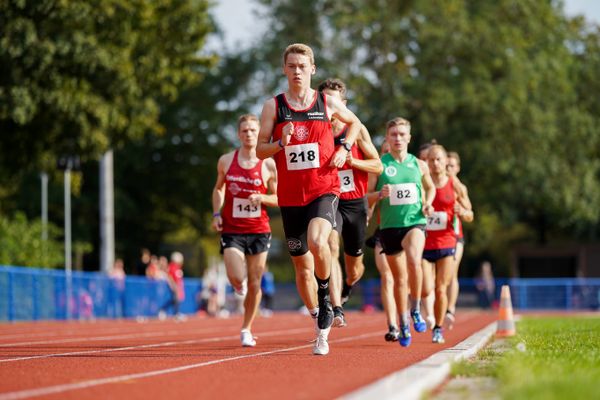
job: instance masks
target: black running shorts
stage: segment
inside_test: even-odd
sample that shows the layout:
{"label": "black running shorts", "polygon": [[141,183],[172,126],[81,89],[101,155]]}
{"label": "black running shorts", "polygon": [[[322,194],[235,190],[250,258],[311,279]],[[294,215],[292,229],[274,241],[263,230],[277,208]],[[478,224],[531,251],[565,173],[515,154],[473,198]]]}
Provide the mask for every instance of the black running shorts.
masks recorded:
{"label": "black running shorts", "polygon": [[420,229],[425,232],[425,224],[420,224],[407,227],[399,228],[391,228],[381,229],[379,236],[383,250],[386,255],[393,255],[398,253],[403,250],[402,246],[402,242],[407,233],[413,229]]}
{"label": "black running shorts", "polygon": [[238,249],[246,255],[253,255],[268,251],[270,247],[271,239],[271,233],[247,234],[230,234],[224,233],[221,235],[220,246],[221,255],[225,249],[232,247]]}
{"label": "black running shorts", "polygon": [[301,256],[308,252],[307,235],[308,226],[311,220],[318,217],[323,218],[330,222],[333,228],[336,226],[335,217],[338,205],[338,197],[333,194],[326,194],[314,200],[310,203],[304,206],[292,206],[280,207],[284,231],[289,252],[291,256]]}
{"label": "black running shorts", "polygon": [[363,198],[348,200],[340,200],[336,216],[336,231],[342,234],[344,253],[353,257],[358,257],[363,255],[363,248],[366,239],[367,211],[367,200],[365,196]]}

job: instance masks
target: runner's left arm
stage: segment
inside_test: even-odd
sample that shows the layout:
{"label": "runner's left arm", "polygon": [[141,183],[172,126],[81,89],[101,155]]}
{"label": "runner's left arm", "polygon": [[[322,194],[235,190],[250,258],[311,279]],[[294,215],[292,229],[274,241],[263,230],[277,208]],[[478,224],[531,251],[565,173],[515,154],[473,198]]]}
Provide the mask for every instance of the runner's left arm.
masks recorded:
{"label": "runner's left arm", "polygon": [[267,206],[274,207],[278,206],[277,187],[277,174],[275,162],[272,158],[264,159],[263,167],[265,170],[263,173],[263,180],[267,183],[268,194],[253,194],[248,197],[253,204],[260,203]]}
{"label": "runner's left arm", "polygon": [[369,133],[366,127],[361,124],[361,129],[357,140],[357,144],[365,155],[365,159],[363,160],[353,158],[350,151],[347,156],[347,161],[350,166],[357,169],[378,175],[382,173],[383,167],[377,151],[373,144]]}
{"label": "runner's left arm", "polygon": [[468,195],[468,191],[465,185],[461,183],[457,177],[454,177],[454,187],[456,198],[455,211],[461,219],[466,222],[472,222],[474,219],[474,213],[472,209],[472,204]]}
{"label": "runner's left arm", "polygon": [[432,205],[433,201],[435,197],[436,191],[435,185],[431,177],[427,163],[421,160],[417,160],[421,173],[422,185],[425,193],[424,197],[423,212],[426,216],[430,216],[434,209]]}
{"label": "runner's left arm", "polygon": [[[331,114],[327,116],[330,118],[334,116],[342,122],[346,124],[347,128],[346,138],[346,142],[353,146],[359,134],[362,124],[356,115],[350,110],[346,106],[341,100],[335,97],[327,95],[327,109]],[[344,146],[340,146],[338,150],[334,154],[330,165],[333,167],[342,167],[346,161],[348,151],[346,150]]]}

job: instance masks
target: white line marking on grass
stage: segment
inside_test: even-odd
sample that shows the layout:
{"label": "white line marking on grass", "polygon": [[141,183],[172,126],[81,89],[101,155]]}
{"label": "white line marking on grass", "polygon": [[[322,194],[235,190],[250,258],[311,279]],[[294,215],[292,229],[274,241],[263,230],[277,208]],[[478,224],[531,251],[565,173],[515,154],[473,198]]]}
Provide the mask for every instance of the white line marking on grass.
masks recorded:
{"label": "white line marking on grass", "polygon": [[[297,346],[253,354],[236,356],[199,363],[185,365],[178,367],[139,373],[89,380],[76,383],[59,385],[19,391],[5,393],[0,395],[0,400],[14,400],[53,394],[61,393],[74,390],[90,388],[91,387],[137,379],[142,379],[199,368],[216,364],[232,361],[269,355],[297,350],[312,347],[313,343],[305,345]],[[330,342],[335,343],[346,342],[368,338],[374,336],[380,335],[379,329],[378,331],[345,338],[338,339]]]}

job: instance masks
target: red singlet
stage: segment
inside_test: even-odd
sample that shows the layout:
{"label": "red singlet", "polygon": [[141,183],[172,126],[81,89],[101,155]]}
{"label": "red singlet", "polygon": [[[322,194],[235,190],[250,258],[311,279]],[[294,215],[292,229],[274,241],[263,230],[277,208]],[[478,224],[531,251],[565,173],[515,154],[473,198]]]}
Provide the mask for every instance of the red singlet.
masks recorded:
{"label": "red singlet", "polygon": [[253,206],[247,198],[253,193],[264,194],[267,192],[262,176],[262,169],[263,161],[259,160],[257,164],[251,169],[245,169],[240,166],[238,162],[238,152],[236,149],[231,164],[225,176],[225,180],[226,186],[224,204],[221,213],[223,224],[223,233],[236,234],[261,233],[267,233],[271,232],[268,215],[265,208],[261,204]]}
{"label": "red singlet", "polygon": [[433,250],[451,248],[455,248],[457,240],[453,225],[454,213],[454,207],[456,200],[453,179],[448,176],[448,182],[441,188],[436,188],[436,194],[432,205],[435,211],[431,216],[427,218],[425,250]]}
{"label": "red singlet", "polygon": [[327,115],[326,102],[326,96],[320,92],[316,92],[315,100],[306,110],[294,110],[288,103],[283,93],[276,96],[275,101],[277,110],[275,127],[273,134],[273,143],[281,138],[283,127],[289,122],[294,123],[294,132],[287,146],[273,156],[276,163],[278,175],[278,200],[279,206],[303,206],[326,194],[334,194],[339,197],[340,189],[340,183],[336,167],[329,167],[335,151],[330,120]]}
{"label": "red singlet", "polygon": [[[345,163],[343,167],[337,169],[340,180],[340,200],[351,200],[365,197],[368,183],[368,172],[354,168]],[[351,148],[352,157],[356,159],[363,160],[365,159],[364,153],[356,143],[354,143]],[[341,134],[334,138],[335,149],[337,150],[344,142],[346,137],[347,129],[344,129]]]}

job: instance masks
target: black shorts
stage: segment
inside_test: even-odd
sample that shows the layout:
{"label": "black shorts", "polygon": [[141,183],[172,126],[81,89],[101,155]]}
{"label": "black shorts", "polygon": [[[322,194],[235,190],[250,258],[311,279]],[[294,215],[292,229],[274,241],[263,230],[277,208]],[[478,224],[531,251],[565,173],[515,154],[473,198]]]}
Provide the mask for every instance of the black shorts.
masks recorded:
{"label": "black shorts", "polygon": [[424,259],[432,263],[434,263],[443,258],[450,256],[454,256],[456,252],[456,248],[455,247],[451,248],[437,249],[423,250],[423,259]]}
{"label": "black shorts", "polygon": [[378,226],[370,237],[366,239],[365,244],[369,247],[374,249],[377,245],[381,246],[380,231]]}
{"label": "black shorts", "polygon": [[402,242],[407,233],[413,229],[419,229],[425,232],[425,224],[419,224],[411,226],[400,228],[391,228],[381,229],[379,234],[379,238],[383,249],[383,253],[387,255],[393,255],[398,253],[403,250],[402,246]]}
{"label": "black shorts", "polygon": [[271,237],[271,233],[247,234],[232,234],[224,233],[221,235],[220,246],[220,253],[223,254],[224,249],[233,247],[240,250],[246,255],[253,255],[268,251],[270,247]]}
{"label": "black shorts", "polygon": [[348,200],[340,200],[336,216],[336,226],[335,230],[339,233],[341,233],[344,247],[344,253],[350,256],[357,257],[363,255],[363,247],[365,243],[367,218],[367,200],[364,196],[363,198]]}
{"label": "black shorts", "polygon": [[308,252],[307,235],[308,225],[312,219],[318,217],[323,218],[330,222],[333,228],[336,226],[335,217],[338,205],[338,197],[333,194],[326,194],[303,206],[292,206],[280,207],[284,231],[289,252],[291,256],[301,256]]}

